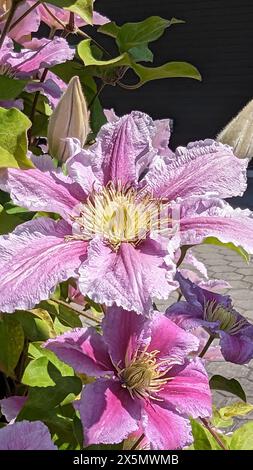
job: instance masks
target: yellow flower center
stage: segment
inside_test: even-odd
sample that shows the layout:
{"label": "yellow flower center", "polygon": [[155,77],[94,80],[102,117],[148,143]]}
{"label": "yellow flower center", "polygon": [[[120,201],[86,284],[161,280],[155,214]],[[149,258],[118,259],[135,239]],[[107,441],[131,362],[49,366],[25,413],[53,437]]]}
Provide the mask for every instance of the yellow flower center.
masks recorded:
{"label": "yellow flower center", "polygon": [[90,240],[96,235],[100,236],[109,243],[112,247],[117,249],[122,242],[127,242],[135,245],[145,239],[150,232],[164,233],[164,229],[168,229],[170,219],[168,216],[168,204],[154,198],[150,195],[143,195],[132,188],[128,189],[120,186],[116,188],[113,184],[110,184],[99,192],[94,192],[82,206],[80,216],[75,217],[76,227],[78,233],[72,238],[80,238],[86,240]]}
{"label": "yellow flower center", "polygon": [[168,363],[167,359],[166,361],[157,360],[158,351],[146,352],[145,350],[139,354],[141,355],[136,354],[133,359],[129,362],[126,361],[126,366],[123,370],[118,368],[118,374],[122,382],[122,386],[128,390],[132,398],[138,398],[151,399],[161,401],[161,399],[155,396],[171,378],[165,376],[172,366],[163,367]]}
{"label": "yellow flower center", "polygon": [[210,322],[219,322],[219,329],[225,331],[230,333],[228,334],[235,334],[242,328],[246,325],[246,320],[243,319],[239,320],[235,311],[231,308],[227,308],[219,304],[215,306],[215,301],[210,301],[205,305],[204,319]]}

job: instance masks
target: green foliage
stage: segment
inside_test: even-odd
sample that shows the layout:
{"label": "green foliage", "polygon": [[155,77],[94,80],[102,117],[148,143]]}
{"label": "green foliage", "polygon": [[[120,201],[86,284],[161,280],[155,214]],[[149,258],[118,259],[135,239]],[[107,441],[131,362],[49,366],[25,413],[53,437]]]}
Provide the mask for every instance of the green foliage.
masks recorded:
{"label": "green foliage", "polygon": [[[221,447],[217,442],[210,432],[202,425],[197,421],[195,420],[191,420],[192,430],[194,441],[192,446],[192,450],[221,450]],[[223,442],[225,440],[223,436],[219,436]]]}
{"label": "green foliage", "polygon": [[25,168],[32,168],[33,166],[32,162],[27,157],[27,131],[31,125],[30,120],[20,111],[14,108],[8,109],[0,108],[0,167]]}
{"label": "green foliage", "polygon": [[0,75],[0,100],[8,100],[15,99],[23,90],[26,85],[27,81],[25,80],[18,80],[4,75]]}
{"label": "green foliage", "polygon": [[13,315],[18,319],[22,325],[26,338],[30,341],[44,341],[50,338],[55,336],[54,325],[51,317],[49,313],[43,309],[39,308],[28,311],[18,311]]}
{"label": "green foliage", "polygon": [[86,39],[79,43],[77,50],[80,57],[86,66],[92,66],[92,73],[96,76],[103,77],[103,73],[99,68],[105,68],[110,69],[122,67],[132,68],[139,78],[139,82],[133,88],[138,88],[148,81],[165,78],[191,78],[200,80],[201,76],[196,68],[187,62],[170,62],[158,67],[146,67],[137,63],[131,58],[129,54],[125,52],[114,58],[106,60],[97,59],[94,55],[91,45],[91,40]]}
{"label": "green foliage", "polygon": [[57,317],[63,325],[64,325],[71,328],[81,327],[82,323],[76,311],[72,308],[66,304],[58,304],[56,299],[54,300],[43,301],[40,303],[40,307],[44,310],[46,310],[55,317]]}
{"label": "green foliage", "polygon": [[244,391],[240,383],[235,379],[228,379],[220,375],[214,375],[210,380],[210,388],[214,390],[226,391],[238,397],[244,401],[245,403],[246,401],[246,396]]}
{"label": "green foliage", "polygon": [[219,410],[214,407],[213,411],[212,422],[214,426],[218,428],[222,428],[231,427],[233,424],[233,418],[235,417],[239,417],[244,416],[253,411],[253,405],[243,402],[236,402],[231,405],[224,407],[220,408]]}
{"label": "green foliage", "polygon": [[250,421],[242,426],[234,432],[230,442],[230,449],[233,450],[253,450],[253,421]]}
{"label": "green foliage", "polygon": [[74,372],[72,368],[58,359],[53,352],[50,351],[41,347],[40,343],[34,343],[29,346],[28,354],[31,355],[35,354],[35,358],[30,361],[25,370],[22,379],[22,383],[29,386],[34,387],[43,387],[54,386],[57,381],[62,377],[74,376]]}
{"label": "green foliage", "polygon": [[148,47],[148,43],[157,40],[164,32],[164,30],[173,24],[182,23],[184,22],[175,18],[169,20],[156,16],[152,16],[140,22],[134,23],[126,23],[121,26],[117,26],[114,22],[104,25],[99,28],[99,31],[116,39],[116,42],[120,52],[129,52],[129,54],[135,62],[142,61],[153,61],[153,55]]}
{"label": "green foliage", "polygon": [[18,362],[24,346],[24,334],[22,326],[20,322],[15,318],[11,315],[7,314],[0,314],[0,370],[8,376],[15,376],[14,370]]}

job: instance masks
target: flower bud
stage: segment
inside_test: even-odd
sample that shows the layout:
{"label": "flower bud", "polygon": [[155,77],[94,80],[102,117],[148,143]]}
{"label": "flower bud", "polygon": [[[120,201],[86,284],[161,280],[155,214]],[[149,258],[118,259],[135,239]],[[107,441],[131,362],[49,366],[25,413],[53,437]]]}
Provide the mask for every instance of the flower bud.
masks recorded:
{"label": "flower bud", "polygon": [[240,158],[247,158],[251,159],[253,156],[253,99],[238,113],[236,117],[232,119],[226,127],[218,134],[217,139],[218,141],[231,146],[234,150],[235,155]]}
{"label": "flower bud", "polygon": [[70,138],[77,138],[83,147],[89,133],[89,114],[86,102],[82,90],[79,79],[76,75],[70,81],[67,89],[61,98],[55,110],[49,119],[48,130],[48,141],[49,153],[60,162],[65,162],[70,156],[70,147],[65,139]]}

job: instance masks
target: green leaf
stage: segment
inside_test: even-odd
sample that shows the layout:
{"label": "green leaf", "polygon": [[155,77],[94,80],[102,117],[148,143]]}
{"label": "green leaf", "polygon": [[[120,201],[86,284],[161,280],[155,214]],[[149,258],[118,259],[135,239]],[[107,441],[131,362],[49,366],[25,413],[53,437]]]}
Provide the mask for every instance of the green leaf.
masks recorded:
{"label": "green leaf", "polygon": [[228,418],[232,418],[238,416],[244,416],[249,413],[253,411],[253,405],[249,403],[241,402],[236,402],[231,405],[224,407],[219,410],[220,416],[226,419]]}
{"label": "green leaf", "polygon": [[143,61],[148,62],[152,62],[153,60],[153,54],[151,50],[149,49],[147,45],[143,44],[144,45],[137,46],[130,49],[128,50],[129,54],[134,61],[136,62]]}
{"label": "green leaf", "polygon": [[[28,385],[32,387],[46,387],[57,384],[61,377],[70,376],[74,376],[74,372],[72,368],[61,361],[56,357],[54,353],[46,349],[43,351],[38,344],[35,347],[41,356],[36,358],[29,363],[24,372],[22,380],[22,383]],[[29,351],[31,350],[29,347]]]}
{"label": "green leaf", "polygon": [[27,157],[27,130],[30,128],[31,124],[30,120],[20,111],[14,108],[8,109],[0,108],[0,167],[25,168],[32,168],[34,167],[31,161]]}
{"label": "green leaf", "polygon": [[40,387],[30,387],[28,394],[28,398],[18,417],[19,421],[24,419],[33,420],[40,419],[44,421],[56,407],[65,401],[69,395],[71,402],[75,397],[80,394],[82,387],[81,380],[77,377],[60,377],[54,386]]}
{"label": "green leaf", "polygon": [[246,402],[246,396],[244,391],[240,383],[235,379],[228,379],[220,375],[215,375],[213,376],[212,376],[209,383],[211,389],[216,390],[225,391],[230,393],[240,398],[241,399],[245,402]]}
{"label": "green leaf", "polygon": [[221,242],[218,238],[214,237],[208,237],[204,239],[202,243],[205,244],[210,244],[227,248],[236,252],[247,262],[251,261],[250,260],[250,256],[246,251],[245,249],[240,246],[237,246],[232,243],[233,242],[225,243]]}
{"label": "green leaf", "polygon": [[119,29],[116,40],[118,45],[121,52],[126,52],[130,49],[137,46],[149,43],[158,39],[164,32],[164,30],[173,24],[178,23],[183,23],[183,21],[172,18],[172,20],[168,20],[157,16],[153,16],[148,18],[143,21],[135,23],[126,23],[122,26]]}
{"label": "green leaf", "polygon": [[193,447],[194,445],[194,450],[221,450],[221,448],[208,430],[197,421],[192,419],[191,422],[192,428],[192,432],[194,440]]}
{"label": "green leaf", "polygon": [[116,38],[120,31],[120,26],[119,26],[114,22],[109,22],[99,27],[98,31],[111,37]]}
{"label": "green leaf", "polygon": [[[34,387],[38,386],[39,387],[45,387],[55,385],[54,379],[50,377],[50,365],[49,361],[47,357],[41,357],[31,361],[26,368],[23,375],[22,379],[22,383],[29,386]],[[51,369],[51,373],[53,376],[53,372]],[[53,369],[54,366],[51,365]]]}
{"label": "green leaf", "polygon": [[132,64],[132,67],[137,75],[139,76],[140,80],[135,88],[139,87],[149,81],[153,80],[169,78],[190,78],[195,79],[201,81],[201,76],[198,70],[194,66],[189,63],[185,62],[169,62],[159,67],[145,67],[139,64]]}
{"label": "green leaf", "polygon": [[51,300],[47,301],[42,301],[39,305],[39,307],[47,311],[57,317],[63,325],[73,328],[80,327],[82,327],[82,323],[77,313],[70,307],[63,305],[57,304],[59,303],[52,301],[54,300]]}
{"label": "green leaf", "polygon": [[102,67],[113,66],[130,65],[130,61],[129,57],[127,53],[124,53],[114,58],[106,60],[100,60],[95,58],[92,51],[91,44],[91,40],[89,39],[85,39],[78,44],[77,50],[80,57],[83,61],[86,66],[100,66]]}
{"label": "green leaf", "polygon": [[29,345],[29,351],[28,349],[29,354],[35,358],[35,359],[43,357],[46,357],[60,372],[62,376],[74,376],[74,370],[68,365],[60,360],[53,352],[48,349],[44,348],[42,343],[38,342],[34,342]]}
{"label": "green leaf", "polygon": [[212,421],[211,419],[213,426],[215,426],[217,428],[224,428],[229,427],[233,425],[233,419],[229,417],[223,417],[218,409],[214,406],[213,405]]}
{"label": "green leaf", "polygon": [[93,22],[93,0],[50,0],[50,4],[52,4],[65,9],[71,11],[75,13],[85,20],[87,23],[92,24]]}
{"label": "green leaf", "polygon": [[145,67],[142,65],[135,63],[126,52],[114,58],[107,60],[97,60],[93,55],[91,45],[91,40],[87,39],[80,42],[78,46],[78,54],[86,66],[94,66],[98,69],[93,69],[93,73],[98,76],[101,76],[100,67],[104,68],[108,67],[109,68],[125,66],[131,67],[140,79],[138,83],[132,86],[134,89],[139,87],[151,80],[167,78],[174,78],[178,77],[185,78],[191,78],[201,80],[201,76],[196,68],[187,62],[170,62],[158,67]]}
{"label": "green leaf", "polygon": [[[39,313],[34,311],[18,311],[13,315],[21,322],[26,338],[32,341],[45,341],[51,337],[55,336],[53,322],[48,312]],[[41,309],[37,309],[38,312]]]}
{"label": "green leaf", "polygon": [[11,315],[5,314],[6,315],[0,314],[0,370],[4,372],[8,376],[14,376],[14,370],[18,362],[24,346],[24,334],[22,326],[18,320]]}
{"label": "green leaf", "polygon": [[15,99],[23,90],[27,83],[27,81],[25,80],[18,80],[4,75],[0,75],[0,100],[8,100]]}
{"label": "green leaf", "polygon": [[231,439],[230,444],[230,449],[233,450],[253,450],[253,423],[252,421],[245,424],[234,432]]}

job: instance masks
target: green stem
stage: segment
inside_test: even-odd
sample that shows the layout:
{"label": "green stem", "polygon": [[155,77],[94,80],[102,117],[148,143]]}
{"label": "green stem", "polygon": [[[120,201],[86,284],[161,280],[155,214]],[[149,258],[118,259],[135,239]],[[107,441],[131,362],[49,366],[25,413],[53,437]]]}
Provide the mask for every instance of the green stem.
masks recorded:
{"label": "green stem", "polygon": [[130,450],[136,450],[145,437],[144,432],[140,437],[133,445]]}
{"label": "green stem", "polygon": [[215,335],[210,335],[210,336],[206,344],[201,352],[200,351],[199,357],[202,358],[206,353],[212,343],[215,338]]}
{"label": "green stem", "polygon": [[93,316],[88,315],[82,311],[80,311],[76,309],[72,306],[66,302],[62,301],[63,300],[55,299],[54,297],[53,301],[58,304],[63,306],[71,310],[76,314],[84,317],[89,320],[93,321],[97,321],[95,322],[100,323],[100,321],[99,320],[92,317]]}
{"label": "green stem", "polygon": [[222,449],[223,450],[229,450],[225,445],[218,434],[210,425],[207,419],[205,418],[200,418],[202,422],[206,428],[210,433],[216,441],[218,444]]}
{"label": "green stem", "polygon": [[6,36],[10,28],[11,23],[15,13],[17,7],[19,2],[13,0],[9,12],[8,16],[3,29],[2,33],[0,37],[0,50],[4,42]]}

